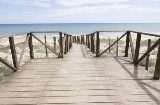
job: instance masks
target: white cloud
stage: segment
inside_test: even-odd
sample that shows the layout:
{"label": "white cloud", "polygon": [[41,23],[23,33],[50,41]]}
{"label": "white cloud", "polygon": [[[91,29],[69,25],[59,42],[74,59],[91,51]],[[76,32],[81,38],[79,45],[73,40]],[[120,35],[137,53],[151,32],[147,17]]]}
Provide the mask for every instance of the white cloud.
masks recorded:
{"label": "white cloud", "polygon": [[83,14],[92,14],[103,13],[113,11],[111,12],[115,11],[119,11],[130,8],[131,6],[132,8],[132,5],[128,5],[116,4],[112,4],[114,5],[104,6],[106,5],[101,6],[103,5],[97,6],[90,6],[76,7],[61,9],[55,9],[48,11],[47,11],[41,15],[48,16],[53,16],[53,17],[57,16],[68,15]]}
{"label": "white cloud", "polygon": [[145,13],[150,12],[151,13],[160,12],[160,9],[154,9],[156,8],[152,9],[154,8],[150,9],[152,8],[139,7],[133,7],[135,8],[130,8],[129,11],[140,12],[147,12]]}
{"label": "white cloud", "polygon": [[27,5],[25,4],[29,5],[33,5],[43,7],[49,7],[50,5],[50,1],[52,0],[0,0],[0,2],[8,3],[14,5]]}
{"label": "white cloud", "polygon": [[96,4],[109,3],[117,3],[131,1],[129,0],[55,0],[56,3],[60,5],[67,6],[77,6],[87,4]]}

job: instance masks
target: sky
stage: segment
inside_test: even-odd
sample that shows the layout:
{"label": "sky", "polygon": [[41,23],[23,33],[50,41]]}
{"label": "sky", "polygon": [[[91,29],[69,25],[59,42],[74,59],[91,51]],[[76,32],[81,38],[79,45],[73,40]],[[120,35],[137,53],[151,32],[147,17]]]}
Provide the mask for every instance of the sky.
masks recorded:
{"label": "sky", "polygon": [[0,0],[0,24],[14,24],[33,23],[160,23],[160,0]]}

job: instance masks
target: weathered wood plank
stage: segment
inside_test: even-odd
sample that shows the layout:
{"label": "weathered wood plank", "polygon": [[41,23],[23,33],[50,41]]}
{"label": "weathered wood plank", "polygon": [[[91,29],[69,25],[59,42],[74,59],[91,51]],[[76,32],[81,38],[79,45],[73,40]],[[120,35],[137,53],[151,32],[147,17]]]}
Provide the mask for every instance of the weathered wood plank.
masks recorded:
{"label": "weathered wood plank", "polygon": [[100,41],[99,32],[97,32],[96,35],[96,57],[97,57],[101,56],[99,55],[100,51],[99,53],[100,47]]}
{"label": "weathered wood plank", "polygon": [[16,69],[19,69],[19,65],[17,60],[16,49],[15,48],[14,37],[12,36],[13,37],[9,37],[10,47],[12,56],[13,64]]}
{"label": "weathered wood plank", "polygon": [[32,33],[30,33],[30,35],[28,43],[30,51],[30,59],[34,59],[33,44],[32,37]]}
{"label": "weathered wood plank", "polygon": [[135,50],[134,61],[133,59],[134,64],[138,64],[137,63],[139,56],[140,45],[141,39],[141,34],[137,33],[136,48]]}
{"label": "weathered wood plank", "polygon": [[[145,68],[148,72],[149,60],[150,54],[148,54],[148,56],[146,58],[146,63]],[[148,51],[151,45],[151,39],[148,39],[148,47],[147,49]]]}
{"label": "weathered wood plank", "polygon": [[59,34],[60,40],[59,38],[60,43],[59,41],[60,47],[60,51],[59,58],[63,58],[64,52],[63,48],[64,50],[63,45],[63,39],[62,32],[59,32]]}
{"label": "weathered wood plank", "polygon": [[126,39],[126,40],[125,53],[125,57],[128,57],[129,43],[129,38],[130,32],[127,32]]}
{"label": "weathered wood plank", "polygon": [[156,63],[155,68],[154,75],[153,79],[158,80],[159,80],[160,76],[160,37],[159,39],[158,46],[158,50]]}

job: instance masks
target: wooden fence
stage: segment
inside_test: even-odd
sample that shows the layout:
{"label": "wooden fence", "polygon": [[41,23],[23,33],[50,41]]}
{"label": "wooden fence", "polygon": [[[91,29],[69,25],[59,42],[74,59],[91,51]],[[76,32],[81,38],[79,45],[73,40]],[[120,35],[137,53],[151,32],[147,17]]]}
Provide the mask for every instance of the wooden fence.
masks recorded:
{"label": "wooden fence", "polygon": [[[29,51],[30,49],[29,55],[30,53],[30,59],[34,59],[34,52],[33,41],[32,39],[34,38],[40,42],[41,44],[45,46],[46,55],[48,56],[48,50],[49,50],[54,53],[54,54],[58,56],[58,58],[63,58],[64,54],[68,54],[67,53],[70,49],[72,46],[72,35],[67,34],[62,32],[56,31],[32,31],[34,32],[29,32],[23,33],[12,35],[1,37],[0,38],[8,38],[9,40],[10,45],[6,47],[2,48],[0,48],[0,51],[7,50],[5,49],[10,49],[11,51],[13,63],[13,67],[11,63],[10,65],[6,60],[1,57],[0,58],[0,62],[1,62],[11,69],[15,71],[19,70],[19,67],[23,59],[24,54],[28,43],[29,47]],[[46,35],[45,37],[44,35],[45,42],[44,42],[39,38],[35,35],[37,33],[43,34],[47,33],[51,33],[51,34],[55,33],[59,34],[59,38],[60,52],[56,52],[56,37],[53,37],[54,45],[53,50],[47,43]],[[15,44],[14,40],[15,36],[20,36],[22,35],[26,36],[26,38],[24,42],[21,42],[17,44]],[[19,60],[18,58],[17,60],[16,47],[17,45],[23,45],[22,50],[20,54]]]}
{"label": "wooden fence", "polygon": [[[128,57],[129,47],[130,45],[132,58],[134,65],[135,65],[139,64],[145,57],[146,59],[146,67],[145,67],[148,71],[148,64],[149,60],[150,52],[156,48],[158,45],[158,50],[156,62],[155,68],[154,75],[153,79],[158,80],[160,77],[160,35],[153,34],[141,32],[133,31],[129,31],[129,30],[127,31],[97,31],[90,34],[88,34],[87,33],[86,38],[85,42],[87,47],[88,45],[88,48],[92,51],[90,52],[96,53],[96,57],[100,57],[101,56],[108,51],[110,52],[111,46],[112,48],[115,44],[117,45],[116,48],[116,56],[118,56],[118,43],[122,38],[126,36],[125,49],[125,55],[123,56]],[[118,38],[116,39],[118,40],[114,41],[111,45],[109,41],[109,47],[107,47],[104,51],[100,52],[100,33],[102,32],[124,32],[124,34]],[[141,37],[143,35],[158,37],[159,38],[155,43],[151,45],[151,41],[149,38],[148,43],[148,50],[141,56],[139,56],[140,51]],[[131,33],[136,33],[137,35],[136,41],[136,45],[134,49],[132,37]]]}
{"label": "wooden fence", "polygon": [[[46,54],[47,56],[48,54],[48,49],[60,58],[63,58],[64,54],[68,54],[67,53],[72,46],[72,43],[75,43],[85,45],[89,48],[91,52],[95,53],[96,57],[100,57],[101,56],[108,51],[110,52],[111,46],[112,48],[115,44],[116,46],[116,56],[118,56],[118,43],[122,38],[126,37],[125,46],[125,52],[124,56],[128,58],[129,48],[130,45],[132,58],[134,65],[135,65],[139,64],[145,57],[146,59],[146,69],[148,69],[148,64],[149,60],[150,52],[157,47],[158,47],[158,50],[156,62],[154,74],[154,79],[157,80],[160,78],[160,35],[153,34],[141,32],[131,31],[114,31],[111,30],[107,31],[97,31],[90,34],[77,36],[73,36],[59,31],[35,31],[24,33],[1,37],[0,38],[8,38],[10,43],[10,45],[4,48],[1,48],[0,51],[1,51],[4,49],[11,49],[11,51],[13,62],[13,66],[6,61],[2,58],[0,56],[0,61],[7,66],[15,71],[16,71],[19,69],[19,65],[23,58],[23,57],[27,44],[28,43],[30,51],[30,59],[34,59],[34,54],[33,50],[34,50],[32,38],[34,38],[39,41],[39,42],[45,46]],[[103,32],[123,32],[123,35],[118,38],[117,39],[117,40],[112,43],[111,44],[109,39],[109,47],[107,47],[104,51],[100,52],[100,33]],[[60,52],[57,52],[56,49],[56,39],[57,38],[53,37],[54,44],[54,48],[52,49],[47,43],[46,36],[44,36],[45,40],[45,42],[41,41],[35,34],[38,33],[42,33],[40,34],[49,33],[57,33],[59,34],[59,38]],[[151,41],[149,39],[148,42],[148,48],[146,52],[141,56],[139,56],[140,53],[141,37],[143,35],[158,37],[157,41],[155,42],[151,45]],[[14,37],[16,36],[23,35],[23,34],[27,35],[25,41],[18,44],[23,44],[22,53],[21,51],[20,57],[17,61],[16,48],[15,50],[16,45],[18,45],[14,43]],[[136,46],[134,47],[131,33],[136,33],[137,35],[136,42]]]}

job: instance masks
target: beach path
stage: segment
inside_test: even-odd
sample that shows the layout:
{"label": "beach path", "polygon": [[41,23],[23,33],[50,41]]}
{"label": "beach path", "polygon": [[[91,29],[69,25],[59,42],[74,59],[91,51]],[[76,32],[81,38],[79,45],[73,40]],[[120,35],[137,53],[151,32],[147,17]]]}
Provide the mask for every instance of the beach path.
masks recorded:
{"label": "beach path", "polygon": [[69,52],[62,58],[35,59],[31,60],[22,66],[20,70],[10,75],[0,82],[0,104],[28,104],[45,105],[52,104],[61,105],[66,104],[70,105],[74,104],[79,105],[159,105],[160,95],[160,81],[152,80],[153,75],[149,74],[149,73],[139,66],[134,66],[128,58],[122,57],[116,57],[118,58],[102,56],[98,58],[93,55],[86,46],[82,46],[77,44],[73,44],[73,46]]}

